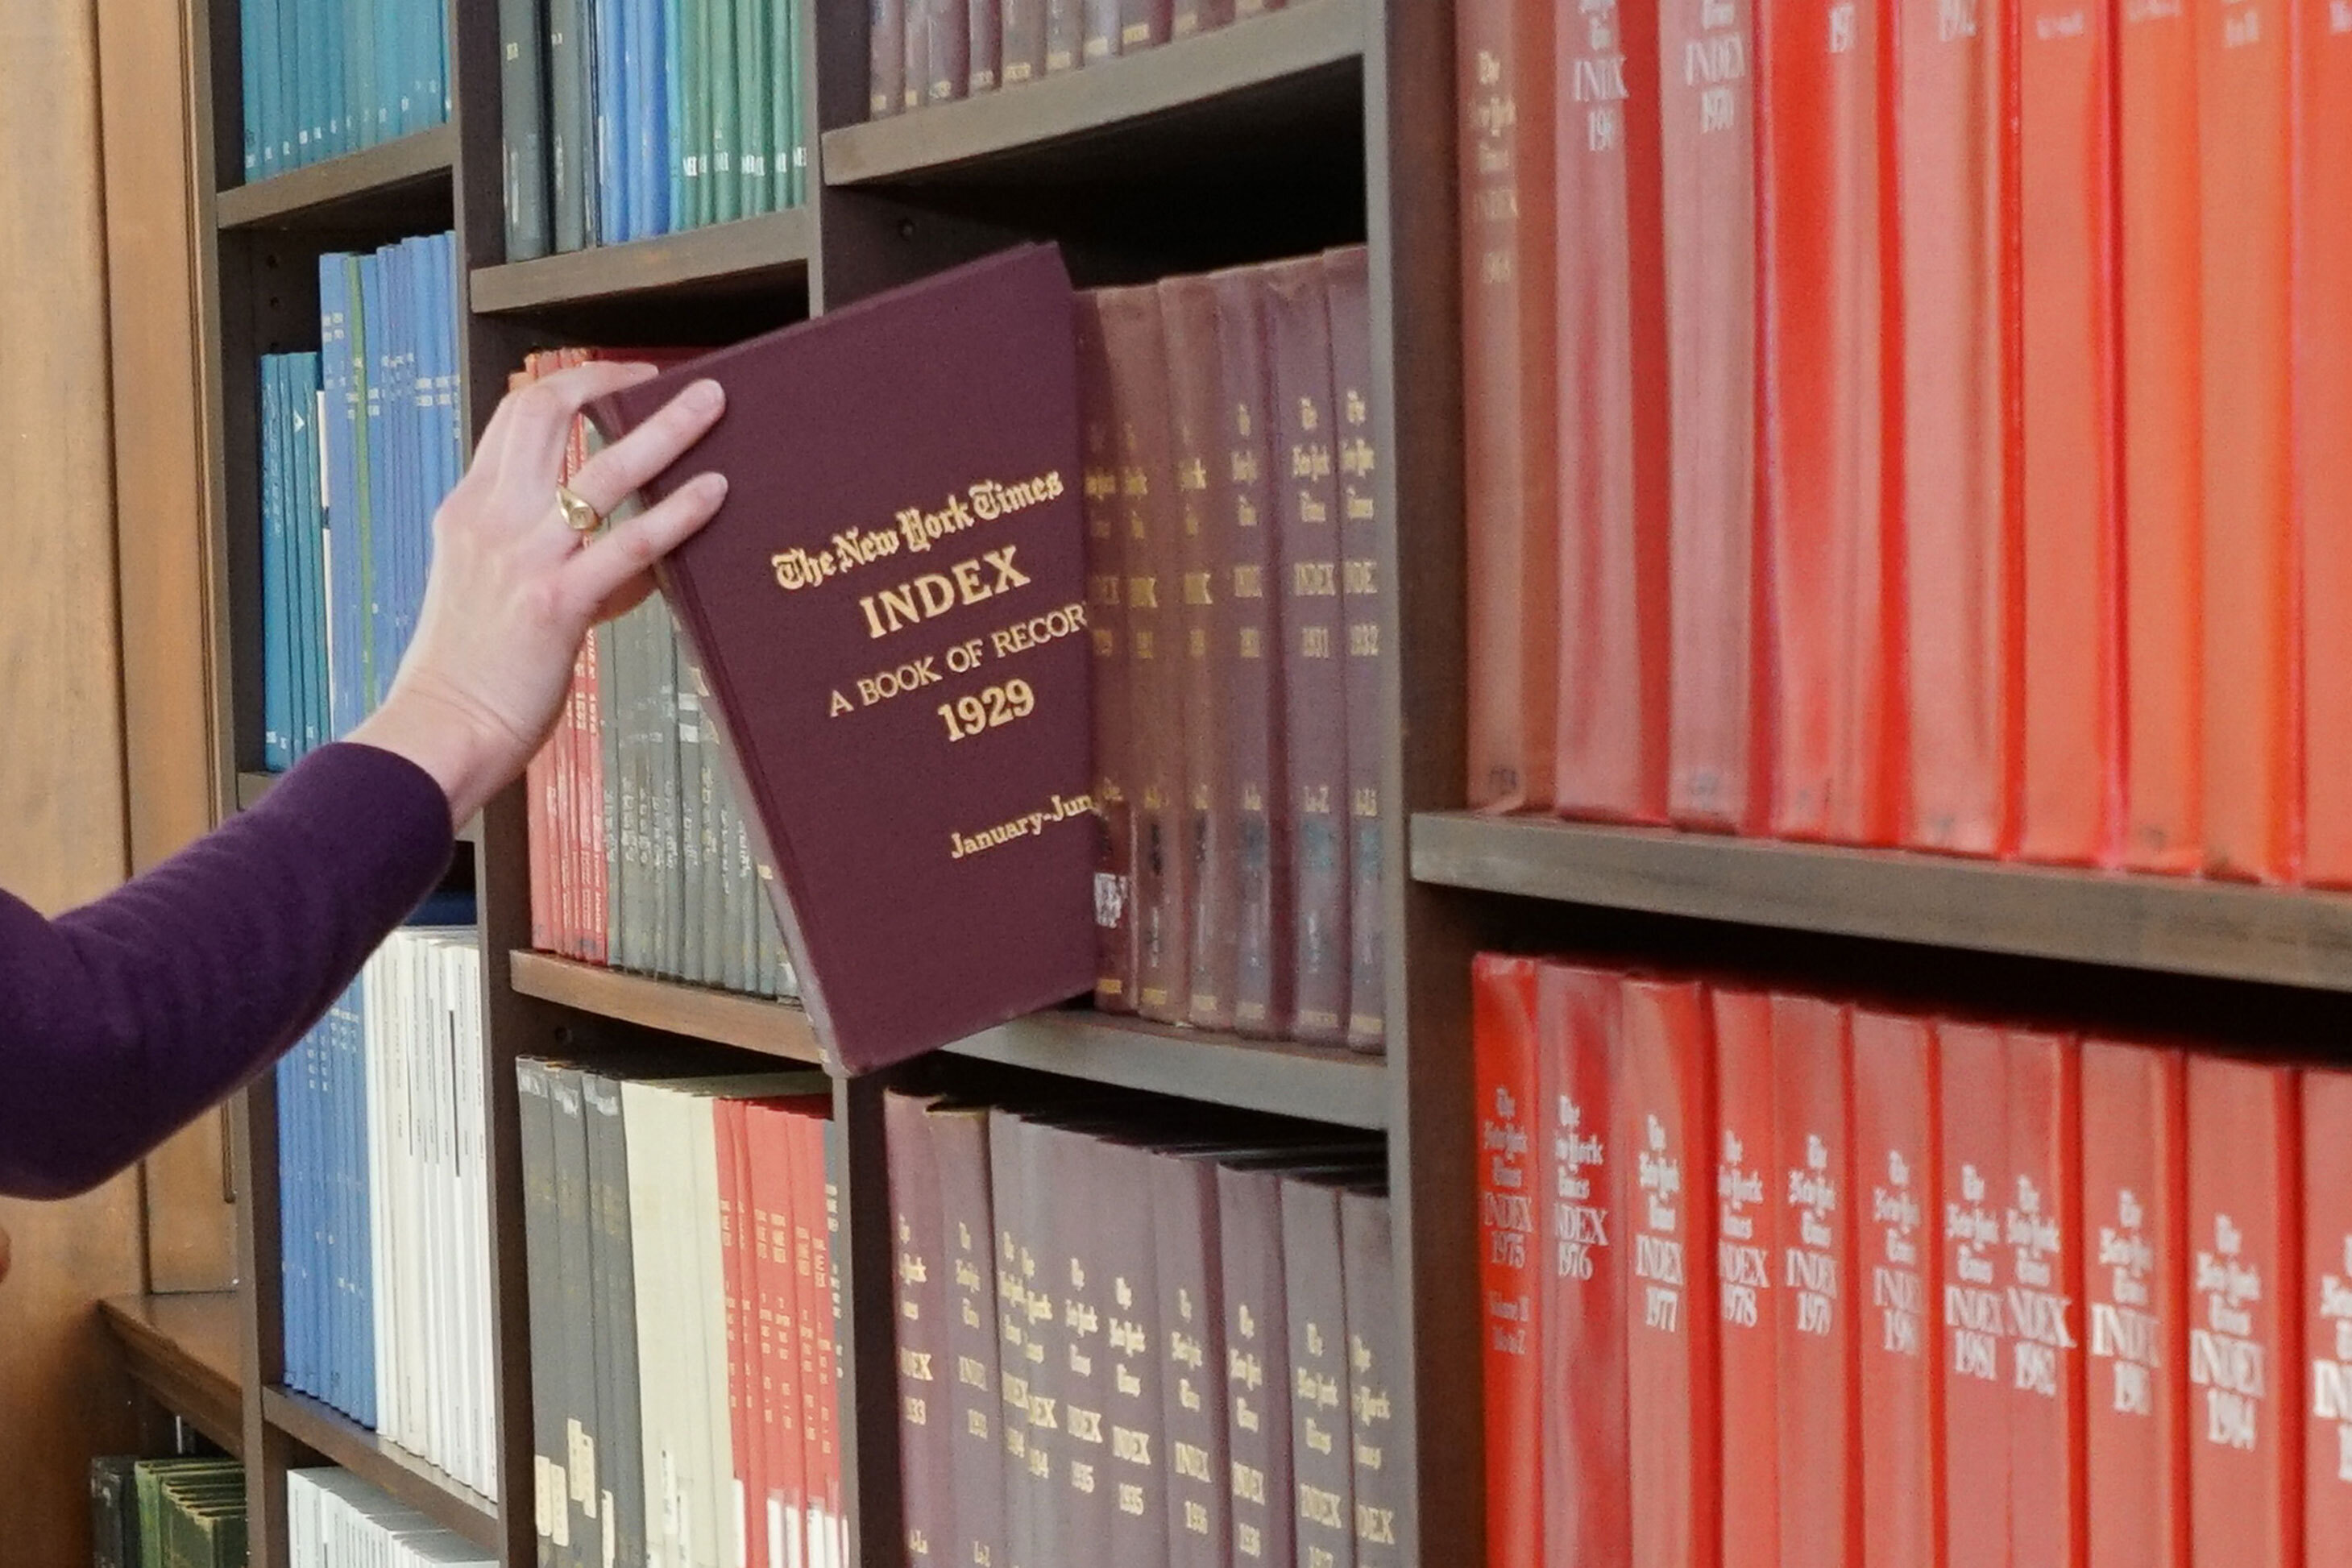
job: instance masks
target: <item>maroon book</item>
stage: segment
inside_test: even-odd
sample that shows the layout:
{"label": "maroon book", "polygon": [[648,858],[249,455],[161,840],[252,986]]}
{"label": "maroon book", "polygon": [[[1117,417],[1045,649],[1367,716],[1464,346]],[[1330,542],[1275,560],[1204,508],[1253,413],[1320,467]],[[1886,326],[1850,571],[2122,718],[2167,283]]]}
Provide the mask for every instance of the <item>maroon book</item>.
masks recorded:
{"label": "maroon book", "polygon": [[1124,603],[1128,553],[1119,500],[1119,462],[1102,290],[1078,296],[1076,323],[1090,644],[1093,657],[1093,794],[1100,824],[1094,891],[1098,964],[1093,999],[1098,1010],[1130,1013],[1137,1010],[1140,926],[1135,899],[1139,819],[1134,808],[1130,663]]}
{"label": "maroon book", "polygon": [[692,380],[710,376],[728,390],[729,412],[684,460],[646,489],[650,503],[704,470],[727,475],[731,488],[717,516],[658,568],[665,594],[709,681],[727,757],[798,973],[803,1002],[832,1062],[852,1072],[893,1062],[1090,990],[1095,975],[1089,678],[1072,289],[1055,250],[1025,246],[682,365],[595,404],[590,416],[616,439]]}

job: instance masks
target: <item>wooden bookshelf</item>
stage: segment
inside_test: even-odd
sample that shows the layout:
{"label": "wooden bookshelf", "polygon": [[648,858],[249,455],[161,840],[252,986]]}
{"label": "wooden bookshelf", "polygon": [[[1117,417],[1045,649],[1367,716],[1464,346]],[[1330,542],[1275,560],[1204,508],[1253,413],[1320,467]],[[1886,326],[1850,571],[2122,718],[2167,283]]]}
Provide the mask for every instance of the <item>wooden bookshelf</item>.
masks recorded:
{"label": "wooden bookshelf", "polygon": [[469,283],[471,309],[479,315],[552,314],[583,306],[724,300],[771,291],[806,289],[810,259],[814,247],[814,224],[807,209],[790,209],[698,229],[475,269]]}
{"label": "wooden bookshelf", "polygon": [[499,1511],[496,1504],[324,1404],[283,1388],[270,1387],[260,1392],[263,1415],[269,1427],[323,1461],[348,1469],[487,1551],[500,1549]]}
{"label": "wooden bookshelf", "polygon": [[519,993],[557,1005],[651,1029],[801,1062],[820,1063],[823,1053],[804,1013],[796,1005],[627,973],[525,950],[511,953],[512,985]]}
{"label": "wooden bookshelf", "polygon": [[100,1304],[102,1317],[121,1346],[131,1378],[156,1404],[175,1414],[229,1453],[242,1457],[245,1449],[239,1335],[243,1300],[236,1290],[127,1296],[108,1299]]}
{"label": "wooden bookshelf", "polygon": [[247,184],[221,189],[215,206],[215,224],[222,229],[273,229],[347,232],[357,227],[411,224],[446,227],[450,209],[449,183],[458,146],[455,127],[446,123]]}

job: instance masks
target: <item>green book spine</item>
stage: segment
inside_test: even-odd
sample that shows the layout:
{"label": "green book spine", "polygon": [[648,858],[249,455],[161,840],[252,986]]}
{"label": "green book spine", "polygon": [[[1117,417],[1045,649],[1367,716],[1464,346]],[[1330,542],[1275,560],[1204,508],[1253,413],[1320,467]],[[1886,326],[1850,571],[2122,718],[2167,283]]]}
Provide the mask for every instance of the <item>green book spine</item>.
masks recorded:
{"label": "green book spine", "polygon": [[682,23],[679,54],[679,88],[684,108],[684,138],[681,147],[681,172],[686,193],[684,206],[687,226],[700,226],[710,222],[711,208],[706,177],[710,131],[709,55],[709,22],[712,0],[679,0]]}
{"label": "green book spine", "polygon": [[805,199],[803,186],[805,154],[801,128],[803,100],[801,41],[802,7],[798,0],[765,0],[772,35],[772,205],[779,208],[801,205]]}
{"label": "green book spine", "polygon": [[658,778],[656,818],[660,859],[658,888],[660,973],[674,976],[681,972],[685,949],[683,823],[676,626],[665,601],[660,611],[654,653],[658,686],[658,706],[655,763]]}
{"label": "green book spine", "polygon": [[771,169],[772,163],[772,72],[770,59],[768,15],[775,0],[734,0],[736,15],[736,73],[739,95],[738,112],[740,150],[738,177],[741,216],[771,210]]}
{"label": "green book spine", "polygon": [[739,37],[735,22],[741,0],[709,0],[709,77],[711,95],[709,186],[712,222],[725,222],[742,216],[740,187],[736,166],[740,140],[739,79],[733,60]]}
{"label": "green book spine", "polygon": [[702,984],[711,977],[703,962],[700,892],[706,873],[705,795],[700,783],[707,733],[700,695],[674,622],[671,627],[677,696],[677,740],[680,771],[678,803],[680,823],[678,879],[680,942],[676,954],[679,978]]}

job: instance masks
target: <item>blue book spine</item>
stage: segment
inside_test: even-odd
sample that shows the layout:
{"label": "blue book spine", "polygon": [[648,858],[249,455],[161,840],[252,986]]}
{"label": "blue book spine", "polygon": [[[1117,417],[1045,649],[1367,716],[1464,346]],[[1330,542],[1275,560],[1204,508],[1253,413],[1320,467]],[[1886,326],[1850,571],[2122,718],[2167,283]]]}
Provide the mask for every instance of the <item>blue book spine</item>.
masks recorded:
{"label": "blue book spine", "polygon": [[339,0],[343,27],[340,61],[346,107],[346,145],[354,152],[372,143],[374,139],[372,93],[373,62],[373,37],[369,22],[368,0]]}
{"label": "blue book spine", "polygon": [[245,182],[251,183],[260,176],[261,114],[260,57],[262,36],[256,24],[254,0],[246,0],[239,12],[240,79],[240,111],[243,132],[243,167]]}
{"label": "blue book spine", "polygon": [[446,15],[445,0],[419,0],[416,18],[416,56],[419,65],[417,113],[421,126],[441,124],[447,117],[446,40],[445,32]]}
{"label": "blue book spine", "polygon": [[313,36],[317,0],[284,0],[289,45],[289,79],[292,112],[293,163],[299,167],[319,161],[323,150],[314,140],[313,124],[317,105],[317,79],[312,67],[318,41]]}
{"label": "blue book spine", "polygon": [[278,169],[281,174],[300,166],[305,161],[299,133],[301,126],[300,83],[300,41],[299,28],[299,0],[276,0],[274,27],[277,41],[278,85],[273,105],[278,147]]}
{"label": "blue book spine", "polygon": [[425,291],[429,282],[426,262],[434,251],[430,239],[419,238],[404,243],[401,258],[402,293],[405,312],[401,386],[408,494],[400,542],[401,604],[399,647],[404,655],[419,616],[431,515],[436,499],[430,431],[435,419],[426,347],[434,315]]}
{"label": "blue book spine", "polygon": [[343,1259],[339,1273],[342,1292],[344,1411],[362,1424],[373,1426],[369,1381],[363,1376],[372,1331],[362,1288],[372,1240],[367,1212],[362,1201],[361,1167],[364,1161],[366,1100],[364,1077],[363,1010],[354,1020],[344,1039],[341,1142],[338,1183],[343,1195]]}
{"label": "blue book spine", "polygon": [[327,423],[326,458],[323,479],[324,528],[320,540],[320,569],[321,590],[319,629],[325,646],[328,706],[327,739],[346,733],[349,721],[343,686],[350,653],[341,617],[347,600],[342,582],[348,549],[339,549],[355,525],[355,432],[350,416],[349,352],[352,308],[343,256],[330,253],[320,258],[319,284],[321,319],[321,383]]}
{"label": "blue book spine", "polygon": [[277,1062],[274,1071],[277,1100],[279,1148],[278,1165],[281,1245],[281,1312],[284,1328],[284,1375],[287,1385],[299,1390],[303,1385],[300,1259],[299,1227],[303,1184],[299,1161],[299,1085],[308,1037]]}
{"label": "blue book spine", "polygon": [[318,663],[315,566],[320,511],[320,440],[318,353],[295,355],[299,433],[293,463],[299,479],[299,501],[289,529],[289,551],[292,561],[292,632],[297,701],[291,746],[298,758],[318,745],[317,699]]}
{"label": "blue book spine", "polygon": [[257,161],[259,177],[267,178],[281,172],[278,108],[284,66],[279,31],[278,0],[245,0],[240,23],[251,44],[256,86],[255,125],[258,142]]}
{"label": "blue book spine", "polygon": [[311,109],[310,125],[314,160],[334,156],[340,150],[334,143],[332,86],[336,74],[331,24],[335,0],[298,0],[305,11],[310,45],[304,58],[307,92]]}
{"label": "blue book spine", "polygon": [[685,110],[686,87],[682,79],[682,9],[685,0],[660,0],[662,108],[665,142],[658,160],[664,172],[665,232],[678,233],[690,226],[690,191],[685,174],[685,161],[691,152],[687,146]]}
{"label": "blue book spine", "polygon": [[369,140],[379,142],[395,137],[401,131],[399,77],[400,58],[398,45],[399,0],[366,0],[373,42],[370,57],[373,79],[371,86],[375,122]]}
{"label": "blue book spine", "polygon": [[659,58],[656,27],[649,6],[641,0],[613,0],[620,14],[620,73],[624,113],[621,149],[624,237],[634,239],[654,233],[651,206],[653,176],[648,130],[658,122],[663,112],[656,69]]}
{"label": "blue book spine", "polygon": [[263,647],[262,764],[267,772],[282,772],[290,763],[289,712],[291,696],[288,656],[288,611],[284,462],[289,442],[281,423],[286,404],[284,365],[276,356],[265,356],[259,364],[262,403],[260,510],[261,623]]}
{"label": "blue book spine", "polygon": [[628,117],[621,64],[625,55],[624,8],[616,0],[584,0],[583,11],[592,17],[590,31],[595,45],[593,134],[597,191],[598,236],[603,244],[618,244],[628,238],[626,200],[623,186]]}
{"label": "blue book spine", "polygon": [[383,287],[383,258],[381,253],[359,258],[361,320],[364,342],[359,363],[362,392],[362,487],[365,497],[359,537],[354,542],[360,583],[357,647],[360,658],[358,700],[361,716],[373,712],[381,696],[381,679],[389,667],[389,636],[383,604],[387,582],[383,567],[393,524],[390,468],[392,452],[386,423],[385,388],[395,326]]}

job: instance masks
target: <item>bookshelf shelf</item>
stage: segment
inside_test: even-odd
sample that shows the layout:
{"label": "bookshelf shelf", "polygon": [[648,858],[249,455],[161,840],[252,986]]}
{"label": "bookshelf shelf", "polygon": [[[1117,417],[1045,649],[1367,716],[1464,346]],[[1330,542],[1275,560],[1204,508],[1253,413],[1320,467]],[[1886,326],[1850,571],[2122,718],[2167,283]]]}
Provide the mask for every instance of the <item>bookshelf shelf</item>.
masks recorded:
{"label": "bookshelf shelf", "polygon": [[269,1426],[327,1460],[346,1468],[485,1550],[497,1552],[501,1541],[498,1505],[319,1401],[274,1386],[262,1391],[263,1416]]}
{"label": "bookshelf shelf", "polygon": [[1412,821],[1412,875],[1423,883],[1608,908],[1807,931],[2338,992],[2352,992],[2352,897],[2197,879],[2022,866],[1927,855],[1448,812],[1417,814]]}
{"label": "bookshelf shelf", "polygon": [[532,951],[515,951],[511,955],[512,984],[518,992],[545,1001],[654,1029],[803,1062],[821,1062],[822,1053],[803,1012],[791,1004],[614,970]]}
{"label": "bookshelf shelf", "polygon": [[183,1418],[232,1455],[243,1455],[239,1295],[234,1290],[169,1294],[125,1295],[100,1302],[101,1315],[121,1344],[131,1376],[159,1405]]}
{"label": "bookshelf shelf", "polygon": [[1358,114],[1370,9],[1361,0],[1311,0],[1118,59],[896,116],[827,131],[823,137],[823,177],[830,187],[880,185],[976,178],[993,182],[1129,170],[1143,160],[1195,161],[1217,141],[1271,142],[1293,126]]}
{"label": "bookshelf shelf", "polygon": [[258,182],[223,188],[215,198],[215,222],[223,230],[255,229],[342,231],[394,228],[427,223],[446,226],[451,212],[450,177],[457,151],[456,126],[446,123]]}
{"label": "bookshelf shelf", "polygon": [[475,269],[468,290],[473,310],[485,315],[530,316],[597,305],[631,304],[656,296],[666,306],[681,300],[713,300],[748,294],[806,289],[809,261],[814,247],[814,223],[807,208],[793,208],[679,233]]}

